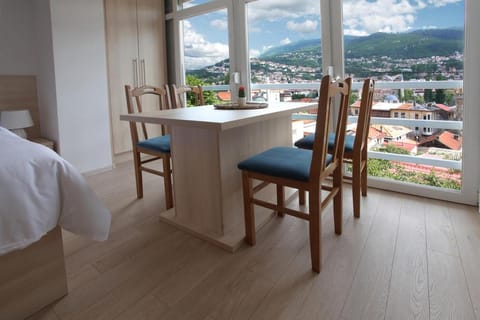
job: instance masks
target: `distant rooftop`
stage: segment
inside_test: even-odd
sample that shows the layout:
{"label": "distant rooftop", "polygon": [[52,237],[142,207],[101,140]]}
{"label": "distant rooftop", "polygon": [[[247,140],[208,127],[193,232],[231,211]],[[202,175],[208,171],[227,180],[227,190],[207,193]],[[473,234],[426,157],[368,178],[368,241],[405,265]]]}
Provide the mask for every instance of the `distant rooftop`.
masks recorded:
{"label": "distant rooftop", "polygon": [[384,111],[389,111],[392,109],[398,109],[404,103],[397,103],[381,102],[377,102],[379,103],[375,103],[372,107],[373,110]]}

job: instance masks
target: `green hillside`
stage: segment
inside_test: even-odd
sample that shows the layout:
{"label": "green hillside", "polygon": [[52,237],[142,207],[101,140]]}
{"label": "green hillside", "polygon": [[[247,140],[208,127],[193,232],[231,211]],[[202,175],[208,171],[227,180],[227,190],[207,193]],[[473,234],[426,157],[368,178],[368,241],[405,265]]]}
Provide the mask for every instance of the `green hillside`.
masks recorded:
{"label": "green hillside", "polygon": [[[457,52],[463,52],[464,42],[464,35],[462,30],[458,29],[433,29],[429,30],[418,30],[407,33],[377,33],[362,37],[349,36],[345,37],[345,54],[346,58],[369,58],[373,57],[386,56],[397,59],[414,59],[435,56],[447,56]],[[312,40],[305,40],[282,46],[272,48],[260,56],[260,59],[292,65],[296,65],[301,57],[309,56],[311,57],[320,55],[320,39],[314,39]],[[284,63],[291,58],[291,63]]]}
{"label": "green hillside", "polygon": [[[463,29],[447,29],[418,30],[407,33],[377,33],[362,37],[345,36],[345,72],[359,77],[372,76],[381,77],[386,74],[402,74],[405,80],[414,79],[435,79],[445,74],[441,70],[450,72],[449,77],[462,77],[463,59],[453,58],[439,62],[431,57],[438,56],[451,56],[458,52],[463,53],[464,41]],[[278,81],[319,80],[322,75],[321,39],[310,39],[271,48],[259,57],[251,61],[252,82],[262,81],[262,76],[281,73],[283,78]],[[228,75],[229,63],[228,59],[215,64],[216,68],[212,66],[196,70],[190,70],[186,72],[208,83],[223,84],[229,83]]]}
{"label": "green hillside", "polygon": [[463,38],[463,31],[454,29],[433,30],[419,30],[408,33],[389,34],[385,33],[376,33],[366,37],[358,37],[347,40],[345,44],[345,52],[346,58],[372,57],[379,56],[387,56],[398,59],[414,59],[435,56],[447,56],[459,52],[463,52],[464,43]]}

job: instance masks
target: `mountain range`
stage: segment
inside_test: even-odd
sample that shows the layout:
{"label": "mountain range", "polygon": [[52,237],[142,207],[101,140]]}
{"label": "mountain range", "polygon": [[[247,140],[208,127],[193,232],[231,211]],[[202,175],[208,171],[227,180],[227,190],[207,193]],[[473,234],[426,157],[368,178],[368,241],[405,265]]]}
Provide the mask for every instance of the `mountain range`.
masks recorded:
{"label": "mountain range", "polygon": [[[457,52],[463,52],[464,44],[464,34],[463,29],[457,28],[451,28],[447,29],[435,29],[417,30],[405,33],[376,33],[366,36],[344,36],[344,50],[346,58],[366,58],[386,56],[395,59],[415,59],[434,56],[448,56]],[[308,39],[272,48],[268,50],[259,57],[259,59],[272,61],[283,60],[287,57],[304,56],[319,56],[321,44],[321,39]]]}
{"label": "mountain range", "polygon": [[[435,77],[435,72],[439,71],[439,65],[432,57],[438,56],[451,57],[464,51],[464,33],[462,28],[451,28],[447,29],[435,29],[417,30],[405,33],[375,33],[368,36],[344,36],[345,66],[346,72],[360,77],[368,75],[379,76],[390,73],[396,74],[403,72],[405,79],[421,77]],[[253,74],[266,74],[274,72],[281,72],[290,78],[298,76],[299,72],[294,68],[301,67],[311,68],[310,71],[304,70],[300,74],[301,78],[305,80],[319,79],[321,75],[322,60],[320,39],[309,39],[271,48],[258,57],[251,60],[250,68]],[[218,62],[213,66],[211,66],[196,70],[190,70],[186,73],[210,83],[228,83],[228,78],[223,71],[229,70],[229,59]],[[454,67],[458,70],[463,69],[463,57],[453,57],[444,62],[447,68]]]}

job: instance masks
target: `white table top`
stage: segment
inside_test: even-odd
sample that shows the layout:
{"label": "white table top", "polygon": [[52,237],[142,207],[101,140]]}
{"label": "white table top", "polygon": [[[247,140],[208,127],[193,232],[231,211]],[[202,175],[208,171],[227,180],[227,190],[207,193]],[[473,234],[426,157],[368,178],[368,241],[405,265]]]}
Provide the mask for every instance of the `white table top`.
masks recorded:
{"label": "white table top", "polygon": [[175,109],[154,111],[130,114],[125,114],[120,116],[121,120],[133,121],[171,125],[184,126],[193,126],[214,129],[221,131],[257,122],[287,115],[297,112],[304,111],[316,107],[318,103],[286,102],[270,103],[267,108],[259,109],[227,110],[219,110],[210,105],[206,106],[194,107]]}

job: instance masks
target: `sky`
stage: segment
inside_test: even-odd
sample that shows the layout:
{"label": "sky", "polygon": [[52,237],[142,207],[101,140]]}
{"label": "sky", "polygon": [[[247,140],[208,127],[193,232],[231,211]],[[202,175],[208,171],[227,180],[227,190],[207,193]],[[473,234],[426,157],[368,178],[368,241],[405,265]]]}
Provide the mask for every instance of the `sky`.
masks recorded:
{"label": "sky", "polygon": [[[344,28],[344,35],[366,36],[376,32],[406,32],[418,29],[456,27],[464,27],[464,0],[344,0],[343,10]],[[321,35],[320,8],[320,0],[259,0],[251,2],[247,5],[249,49],[251,58],[257,56],[269,48],[305,39],[319,39]],[[228,32],[227,9],[188,19],[184,23],[185,62],[187,69],[194,69],[213,64],[224,59],[228,58]],[[189,5],[208,2],[208,0],[192,0]]]}

